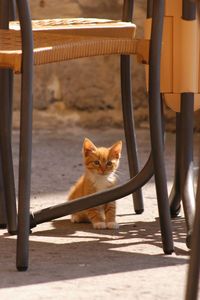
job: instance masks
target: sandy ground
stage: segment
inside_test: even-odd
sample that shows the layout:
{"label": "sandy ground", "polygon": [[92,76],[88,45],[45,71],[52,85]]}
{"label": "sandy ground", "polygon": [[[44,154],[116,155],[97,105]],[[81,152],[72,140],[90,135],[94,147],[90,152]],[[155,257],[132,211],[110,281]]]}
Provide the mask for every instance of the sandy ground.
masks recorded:
{"label": "sandy ground", "polygon": [[[184,299],[189,253],[185,245],[185,222],[183,216],[172,221],[174,232],[175,253],[171,255],[164,255],[162,248],[154,183],[153,178],[143,189],[145,212],[139,216],[134,213],[132,195],[118,200],[117,219],[120,226],[118,230],[93,230],[90,224],[71,224],[69,216],[39,225],[34,229],[30,237],[30,264],[28,272],[18,273],[15,268],[15,258],[16,236],[8,236],[6,230],[0,230],[0,247],[1,251],[0,262],[0,300],[27,299],[33,300],[42,299],[96,299],[102,299],[167,300]],[[32,190],[31,205],[32,211],[65,201],[68,189],[81,174],[83,170],[81,152],[82,142],[85,136],[91,138],[97,145],[108,146],[120,139],[124,140],[123,131],[119,129],[107,130],[86,130],[74,128],[66,128],[62,126],[54,130],[35,130],[33,137]],[[172,184],[174,168],[174,134],[166,134],[166,153],[168,184],[170,190]],[[149,138],[147,130],[138,130],[139,151],[142,165],[148,156],[149,150]],[[121,182],[125,181],[128,177],[127,160],[126,162],[125,146],[120,167],[120,178]],[[15,172],[17,177],[18,145],[19,134],[17,130],[13,134]]]}

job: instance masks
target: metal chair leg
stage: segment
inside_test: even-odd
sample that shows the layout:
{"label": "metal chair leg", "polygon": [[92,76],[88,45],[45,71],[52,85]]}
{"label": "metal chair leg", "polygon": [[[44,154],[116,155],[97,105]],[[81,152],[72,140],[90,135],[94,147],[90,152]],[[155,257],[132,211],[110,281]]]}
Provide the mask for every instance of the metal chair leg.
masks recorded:
{"label": "metal chair leg", "polygon": [[180,181],[180,153],[181,149],[180,132],[180,113],[176,113],[176,141],[175,160],[175,168],[174,181],[171,192],[169,198],[170,203],[170,207],[171,217],[174,218],[178,216],[181,208],[181,200]]}
{"label": "metal chair leg", "polygon": [[[132,97],[131,92],[132,91],[131,86],[130,62],[130,56],[121,56],[121,81],[122,101],[123,117],[127,151],[128,157],[130,177],[134,177],[139,171],[137,152],[137,147],[136,143],[134,123],[133,116]],[[142,193],[141,189],[138,189],[133,195],[134,207],[136,214],[140,214],[144,211],[144,207]]]}
{"label": "metal chair leg", "polygon": [[[30,211],[30,187],[31,165],[31,140],[32,134],[31,130],[32,116],[31,110],[32,100],[32,95],[29,95],[28,87],[30,89],[30,74],[23,73],[22,76],[23,77],[22,84],[21,109],[20,134],[20,159],[19,166],[19,194],[18,217],[18,228],[17,251],[17,269],[20,271],[26,271],[28,267],[29,247],[30,219],[29,217]],[[24,78],[27,74],[28,78]]]}
{"label": "metal chair leg", "polygon": [[[133,113],[133,108],[131,80],[131,60],[130,56],[121,55],[121,88],[122,106],[124,127],[126,142],[127,153],[129,166],[129,172],[131,178],[135,176],[139,171],[137,151],[137,146],[136,142],[134,122]],[[139,189],[132,194],[133,198],[134,209],[136,214],[141,214],[144,210],[143,198],[141,189]],[[122,20],[125,21],[131,22],[133,17],[134,5],[134,0],[125,0],[124,2]]]}
{"label": "metal chair leg", "polygon": [[[195,208],[195,204],[193,174],[193,117],[194,97],[194,93],[181,93],[181,129],[180,127],[181,134],[181,168],[180,172],[181,176],[181,193],[186,221],[187,229],[187,235],[186,244],[190,249],[191,243],[191,237],[194,218]],[[184,0],[182,2],[182,18],[185,20],[191,21],[196,19],[196,1]]]}
{"label": "metal chair leg", "polygon": [[187,234],[186,245],[190,248],[192,230],[195,211],[195,199],[194,190],[193,167],[193,117],[194,97],[194,93],[183,93],[181,96],[181,119],[180,134],[181,132],[180,139],[181,137],[180,143],[181,147],[180,152],[180,160],[181,158],[180,167],[180,179],[181,195],[183,203],[183,207],[186,220],[187,230]]}
{"label": "metal chair leg", "polygon": [[151,143],[154,167],[155,179],[159,214],[160,218],[160,222],[163,244],[163,249],[166,254],[171,254],[174,250],[172,233],[172,229],[170,217],[170,211],[168,199],[167,185],[167,181],[165,172],[164,157],[163,134],[162,109],[161,103],[160,92],[160,66],[161,48],[162,34],[164,10],[164,1],[158,1],[147,0],[147,18],[152,18],[152,28],[150,48],[149,78],[149,111],[150,125]]}
{"label": "metal chair leg", "polygon": [[30,214],[30,189],[31,167],[32,134],[32,88],[33,66],[33,42],[30,12],[28,4],[28,1],[17,0],[18,9],[22,35],[22,51],[23,55],[22,64],[22,74],[21,97],[21,107],[20,130],[20,146],[19,169],[19,195],[18,218],[18,228],[17,251],[17,259],[16,263],[18,271],[26,271],[28,267],[29,250]]}
{"label": "metal chair leg", "polygon": [[155,178],[156,189],[158,202],[158,207],[160,219],[160,223],[163,243],[164,252],[168,254],[172,253],[174,249],[173,245],[172,230],[169,205],[168,198],[167,185],[167,181],[165,172],[163,139],[162,130],[162,125],[160,95],[160,60],[161,54],[162,32],[163,27],[164,5],[164,1],[155,0],[153,3],[153,8],[152,29],[150,47],[149,79],[149,107],[151,143],[153,158]]}

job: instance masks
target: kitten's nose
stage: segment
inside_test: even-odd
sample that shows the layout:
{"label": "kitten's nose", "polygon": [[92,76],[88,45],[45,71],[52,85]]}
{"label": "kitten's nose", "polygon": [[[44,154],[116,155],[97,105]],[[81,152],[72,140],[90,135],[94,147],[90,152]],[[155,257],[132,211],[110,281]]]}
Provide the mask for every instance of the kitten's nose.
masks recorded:
{"label": "kitten's nose", "polygon": [[105,171],[105,166],[100,166],[100,171],[103,175]]}

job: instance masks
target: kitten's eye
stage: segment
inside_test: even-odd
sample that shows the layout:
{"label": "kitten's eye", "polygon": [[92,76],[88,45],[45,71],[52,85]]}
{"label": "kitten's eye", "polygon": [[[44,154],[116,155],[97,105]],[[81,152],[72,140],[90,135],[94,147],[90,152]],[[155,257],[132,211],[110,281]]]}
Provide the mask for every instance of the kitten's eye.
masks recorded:
{"label": "kitten's eye", "polygon": [[95,164],[93,165],[99,166],[100,164],[101,163],[97,160],[93,162]]}
{"label": "kitten's eye", "polygon": [[112,166],[112,161],[108,161],[106,164],[108,167],[111,166]]}

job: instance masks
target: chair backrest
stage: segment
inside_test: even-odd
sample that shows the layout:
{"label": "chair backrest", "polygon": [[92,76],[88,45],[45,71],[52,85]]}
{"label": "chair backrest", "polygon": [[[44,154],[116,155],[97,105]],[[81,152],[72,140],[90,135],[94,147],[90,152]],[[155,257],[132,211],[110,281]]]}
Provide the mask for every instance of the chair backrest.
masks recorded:
{"label": "chair backrest", "polygon": [[[190,92],[195,94],[195,99],[194,110],[200,109],[200,32],[200,20],[197,13],[195,1],[190,1],[190,4],[184,5],[182,0],[165,0],[165,12],[163,34],[163,39],[161,63],[161,91],[164,95],[165,102],[171,109],[177,112],[180,111],[180,93]],[[145,37],[150,39],[151,25],[151,19],[150,17],[146,19],[145,30]],[[192,11],[189,17],[185,14]]]}

